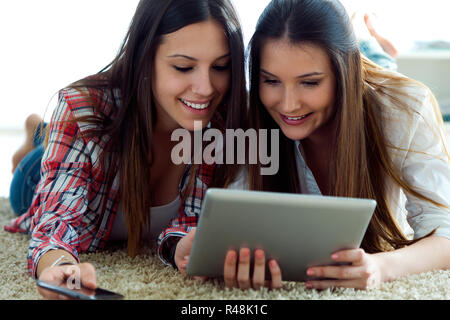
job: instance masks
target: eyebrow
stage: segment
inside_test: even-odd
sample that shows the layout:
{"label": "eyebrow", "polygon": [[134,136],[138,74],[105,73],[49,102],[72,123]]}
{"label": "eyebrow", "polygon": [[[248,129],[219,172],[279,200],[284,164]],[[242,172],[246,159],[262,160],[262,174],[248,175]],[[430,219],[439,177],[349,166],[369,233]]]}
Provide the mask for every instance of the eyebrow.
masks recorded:
{"label": "eyebrow", "polygon": [[[324,75],[324,73],[318,72],[312,72],[310,73],[305,74],[295,77],[298,78],[304,78],[312,76]],[[261,69],[261,72],[265,74],[273,77],[278,78],[277,76],[263,69]]]}
{"label": "eyebrow", "polygon": [[[166,56],[169,58],[184,58],[193,61],[198,61],[198,59],[185,55],[181,54],[173,54],[175,55]],[[232,54],[228,53],[224,55],[219,57],[214,61],[219,60],[220,60],[224,58],[228,57]]]}

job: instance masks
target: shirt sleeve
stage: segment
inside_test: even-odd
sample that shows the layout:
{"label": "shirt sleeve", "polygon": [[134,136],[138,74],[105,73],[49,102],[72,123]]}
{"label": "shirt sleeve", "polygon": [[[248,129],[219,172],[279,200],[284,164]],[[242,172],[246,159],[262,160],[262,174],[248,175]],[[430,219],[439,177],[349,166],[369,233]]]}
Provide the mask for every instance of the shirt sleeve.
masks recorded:
{"label": "shirt sleeve", "polygon": [[[198,220],[201,210],[202,203],[208,187],[213,175],[214,169],[214,165],[201,165],[198,173],[194,180],[193,186],[191,190],[188,194],[185,201],[181,206],[179,210],[179,216],[171,221],[169,227],[164,230],[158,237],[158,256],[165,265],[171,265],[175,267],[172,255],[172,247],[177,244],[178,240],[182,238],[194,228],[197,226]],[[184,178],[182,183],[184,187],[189,177],[187,174]]]}
{"label": "shirt sleeve", "polygon": [[406,199],[407,220],[414,232],[414,238],[420,238],[437,228],[435,235],[450,238],[450,171],[448,153],[446,146],[446,137],[437,115],[433,108],[431,94],[427,91],[422,104],[419,108],[414,116],[415,121],[411,132],[411,142],[409,148],[402,166],[402,175],[406,182],[412,186],[415,190],[438,203],[443,205],[443,207],[435,205],[427,201],[422,200],[405,191]]}
{"label": "shirt sleeve", "polygon": [[68,105],[63,93],[60,93],[59,102],[52,116],[49,126],[49,142],[43,157],[41,169],[41,179],[37,187],[32,206],[34,210],[30,225],[31,238],[28,253],[28,271],[35,277],[38,262],[42,255],[50,250],[59,249],[66,250],[78,260],[78,251],[83,236],[94,233],[82,219],[87,207],[87,194],[91,168],[90,151],[84,140],[77,137],[79,128]]}

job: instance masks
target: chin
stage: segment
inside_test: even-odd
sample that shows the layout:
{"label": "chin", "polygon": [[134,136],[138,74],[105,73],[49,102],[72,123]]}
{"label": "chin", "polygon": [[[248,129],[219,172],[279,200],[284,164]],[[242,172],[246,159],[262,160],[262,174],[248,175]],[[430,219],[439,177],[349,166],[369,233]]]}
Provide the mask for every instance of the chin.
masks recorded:
{"label": "chin", "polygon": [[206,127],[210,120],[204,119],[198,119],[194,120],[186,121],[184,123],[180,123],[181,127],[189,131],[194,132],[195,130],[195,129],[199,130],[197,129],[199,128],[195,128],[194,123],[196,121],[201,121],[202,123],[201,129],[203,129]]}
{"label": "chin", "polygon": [[283,135],[287,137],[289,139],[294,141],[301,140],[302,140],[308,137],[308,134],[300,132],[297,131],[299,130],[291,130],[284,129],[280,130],[282,131]]}

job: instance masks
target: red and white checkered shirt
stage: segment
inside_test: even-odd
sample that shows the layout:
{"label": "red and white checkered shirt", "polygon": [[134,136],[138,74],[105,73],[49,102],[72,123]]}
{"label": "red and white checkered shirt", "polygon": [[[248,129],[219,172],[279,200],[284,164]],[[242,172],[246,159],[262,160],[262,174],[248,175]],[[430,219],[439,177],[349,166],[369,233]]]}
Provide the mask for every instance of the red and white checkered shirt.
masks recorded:
{"label": "red and white checkered shirt", "polygon": [[[116,99],[117,105],[120,106],[120,96],[114,91],[114,98],[104,92],[89,90],[89,98],[75,89],[64,89],[59,94],[59,101],[49,124],[49,143],[43,156],[41,167],[41,178],[36,188],[35,193],[30,209],[23,215],[13,220],[4,230],[30,234],[31,238],[28,253],[28,271],[35,277],[38,262],[41,256],[50,250],[61,249],[68,251],[78,259],[79,253],[101,250],[107,242],[120,201],[119,186],[119,173],[114,171],[112,180],[106,178],[111,165],[111,158],[106,157],[102,158],[106,145],[109,140],[108,136],[84,138],[77,134],[87,132],[95,125],[81,122],[69,122],[84,116],[98,115],[92,104],[102,106],[102,112],[113,118],[115,111],[112,107],[112,99]],[[158,253],[164,263],[169,264],[162,254],[162,243],[172,236],[180,237],[196,226],[201,204],[201,200],[214,171],[214,165],[202,165],[194,181],[194,188],[179,211],[180,217],[173,220],[168,229],[162,232],[158,240]],[[188,165],[179,188],[181,194],[188,179],[190,169]]]}

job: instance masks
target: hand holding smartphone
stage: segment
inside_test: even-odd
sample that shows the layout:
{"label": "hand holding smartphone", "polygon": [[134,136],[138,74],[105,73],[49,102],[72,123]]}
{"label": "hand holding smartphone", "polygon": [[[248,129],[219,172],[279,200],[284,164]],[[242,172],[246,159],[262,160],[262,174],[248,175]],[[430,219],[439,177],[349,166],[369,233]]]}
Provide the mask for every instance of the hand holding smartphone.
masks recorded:
{"label": "hand holding smartphone", "polygon": [[73,299],[82,300],[114,300],[123,299],[123,295],[104,289],[98,287],[94,290],[83,287],[79,289],[70,289],[66,287],[54,285],[47,282],[43,281],[37,279],[36,282],[38,286],[44,289],[52,291],[63,295]]}

